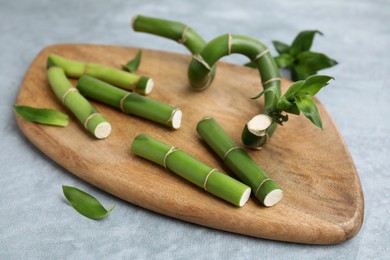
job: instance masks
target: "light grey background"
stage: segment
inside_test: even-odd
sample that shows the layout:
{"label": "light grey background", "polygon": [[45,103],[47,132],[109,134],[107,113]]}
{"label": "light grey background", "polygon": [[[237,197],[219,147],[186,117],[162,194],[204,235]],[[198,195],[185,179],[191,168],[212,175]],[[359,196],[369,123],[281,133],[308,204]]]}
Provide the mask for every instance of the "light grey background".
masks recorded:
{"label": "light grey background", "polygon": [[[0,119],[1,123],[0,178],[0,259],[109,259],[113,258],[206,259],[249,259],[253,258],[270,259],[276,258],[295,259],[382,259],[389,255],[390,213],[390,170],[390,122],[389,57],[390,33],[390,0],[356,1],[312,1],[308,0],[248,1],[112,1],[74,0],[60,1],[40,0],[36,1],[0,0]],[[194,225],[157,214],[122,201],[85,183],[54,163],[32,145],[21,133],[16,125],[11,107],[15,100],[24,75],[29,65],[40,50],[51,44],[68,42],[119,45],[158,49],[186,53],[185,48],[169,40],[133,32],[129,26],[129,19],[137,13],[183,21],[190,25],[208,40],[223,33],[229,32],[250,35],[271,46],[271,40],[277,39],[290,43],[298,32],[305,29],[320,29],[326,36],[316,38],[313,49],[326,53],[340,62],[339,66],[322,72],[337,78],[318,95],[334,119],[348,145],[360,176],[365,196],[365,220],[360,233],[350,241],[335,246],[313,246],[271,241],[238,235]],[[86,219],[67,206],[61,191],[61,184],[76,186],[98,197],[105,206],[116,204],[116,208],[108,218],[98,222]],[[225,60],[240,63],[246,61],[241,57],[235,56]]]}

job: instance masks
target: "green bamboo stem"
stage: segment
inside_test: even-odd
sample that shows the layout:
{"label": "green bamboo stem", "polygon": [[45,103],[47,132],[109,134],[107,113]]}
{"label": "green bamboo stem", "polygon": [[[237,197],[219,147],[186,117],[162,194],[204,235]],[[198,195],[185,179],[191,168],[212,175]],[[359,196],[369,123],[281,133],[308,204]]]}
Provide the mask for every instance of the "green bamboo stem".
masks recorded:
{"label": "green bamboo stem", "polygon": [[84,75],[78,81],[77,88],[83,95],[119,109],[128,114],[132,114],[170,127],[174,129],[180,128],[182,115],[182,111],[178,108],[173,107],[151,99],[116,87],[90,76]]}
{"label": "green bamboo stem", "polygon": [[49,54],[47,67],[55,66],[60,67],[64,69],[66,76],[74,78],[79,78],[83,75],[88,75],[99,79],[119,87],[138,93],[145,95],[150,94],[153,88],[153,81],[151,78],[131,73],[118,69],[98,64],[92,63],[87,63],[73,60],[65,58],[55,54]]}
{"label": "green bamboo stem", "polygon": [[51,87],[53,91],[57,97],[76,117],[84,126],[86,129],[99,139],[106,138],[110,134],[111,130],[111,126],[109,122],[99,113],[97,111],[71,84],[67,78],[63,69],[58,67],[50,67],[47,72],[48,79]]}
{"label": "green bamboo stem", "polygon": [[[135,15],[132,20],[132,26],[133,30],[139,32],[143,32],[156,35],[176,41],[179,43],[184,45],[191,53],[195,55],[200,53],[206,45],[206,41],[191,28],[184,24],[179,22],[156,18],[140,15]],[[216,69],[216,65],[212,65],[209,75],[209,79],[210,83],[214,78]]]}
{"label": "green bamboo stem", "polygon": [[238,177],[241,181],[251,187],[254,196],[265,206],[269,207],[274,205],[282,199],[283,192],[279,185],[268,177],[264,170],[259,167],[247,153],[247,152],[237,146],[234,141],[230,138],[219,124],[213,119],[213,118],[207,117],[199,122],[197,126],[197,132],[225,163]]}
{"label": "green bamboo stem", "polygon": [[[200,90],[208,87],[211,82],[210,69],[220,58],[234,53],[241,54],[249,58],[257,67],[261,76],[265,99],[264,114],[272,118],[273,114],[277,112],[277,104],[281,95],[280,78],[279,70],[268,48],[260,42],[250,37],[232,34],[224,34],[214,39],[208,43],[198,55],[194,55],[188,70],[188,76],[192,87]],[[275,129],[276,125],[272,120],[266,129],[251,128],[247,125],[257,126],[258,125],[263,126],[267,117],[254,117],[244,128],[242,135],[242,140],[245,145],[252,148],[260,148],[266,141],[270,135]]]}
{"label": "green bamboo stem", "polygon": [[133,142],[131,148],[132,152],[139,156],[154,162],[170,170],[199,187],[200,187],[212,194],[241,208],[246,203],[249,198],[251,190],[248,186],[213,168],[208,166],[182,151],[146,135],[142,134],[136,137]]}

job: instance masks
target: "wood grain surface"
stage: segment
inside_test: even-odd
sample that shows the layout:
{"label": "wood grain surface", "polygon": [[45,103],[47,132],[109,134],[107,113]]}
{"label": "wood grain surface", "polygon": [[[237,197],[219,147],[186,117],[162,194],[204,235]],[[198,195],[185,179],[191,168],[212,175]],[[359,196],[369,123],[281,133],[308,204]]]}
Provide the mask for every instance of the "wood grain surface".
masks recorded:
{"label": "wood grain surface", "polygon": [[[211,87],[202,92],[194,92],[189,87],[187,72],[190,56],[158,51],[144,50],[139,73],[153,78],[156,86],[149,97],[183,109],[183,120],[181,130],[172,130],[158,124],[120,112],[108,106],[91,102],[111,122],[113,129],[108,139],[100,140],[94,139],[72,115],[70,125],[64,128],[39,125],[16,117],[19,127],[31,142],[50,158],[77,176],[95,186],[131,203],[171,217],[209,227],[261,238],[301,243],[322,244],[340,243],[355,236],[362,225],[364,203],[362,190],[356,169],[346,146],[332,119],[321,103],[317,102],[325,130],[319,130],[303,116],[290,116],[290,120],[283,127],[279,127],[270,141],[261,151],[247,150],[257,163],[284,189],[284,197],[280,203],[270,208],[263,207],[252,197],[243,208],[238,208],[219,199],[159,166],[136,156],[130,152],[131,142],[136,135],[144,133],[179,148],[209,165],[231,174],[229,170],[198,136],[195,129],[197,122],[204,116],[213,116],[233,139],[241,145],[240,137],[243,126],[252,116],[262,111],[262,100],[256,101],[249,99],[260,91],[260,79],[256,70],[222,62],[218,63],[217,75]],[[17,104],[57,109],[70,115],[69,111],[56,99],[49,86],[46,77],[46,59],[51,52],[70,58],[118,67],[136,55],[137,49],[125,47],[76,44],[62,44],[47,47],[36,57],[25,76],[17,100]],[[291,82],[283,79],[282,83],[284,92]]]}

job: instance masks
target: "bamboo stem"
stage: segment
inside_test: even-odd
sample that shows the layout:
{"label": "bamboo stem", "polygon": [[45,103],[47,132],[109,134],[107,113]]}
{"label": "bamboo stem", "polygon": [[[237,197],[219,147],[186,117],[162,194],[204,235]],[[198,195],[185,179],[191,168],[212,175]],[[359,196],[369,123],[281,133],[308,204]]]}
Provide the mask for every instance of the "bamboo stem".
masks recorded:
{"label": "bamboo stem", "polygon": [[246,203],[249,198],[251,189],[246,185],[234,179],[223,173],[204,164],[193,157],[178,149],[168,145],[144,134],[136,136],[130,149],[139,156],[154,162],[170,170],[199,187],[200,187],[212,194],[241,208]]}
{"label": "bamboo stem", "polygon": [[170,127],[174,129],[180,128],[182,115],[182,111],[178,108],[173,107],[151,99],[116,87],[90,76],[83,75],[79,80],[77,84],[77,89],[85,96],[96,100],[117,108],[128,114],[132,114]]}
{"label": "bamboo stem", "polygon": [[245,151],[237,146],[234,141],[230,138],[219,124],[213,119],[213,118],[207,117],[199,122],[197,126],[197,132],[225,163],[239,178],[244,183],[250,186],[255,197],[265,206],[269,207],[274,205],[282,199],[283,192],[279,185],[268,177],[268,176]]}
{"label": "bamboo stem", "polygon": [[50,67],[47,72],[48,79],[51,87],[57,97],[78,119],[82,123],[86,129],[99,139],[106,138],[110,134],[111,130],[111,126],[109,122],[99,113],[97,111],[71,84],[67,78],[63,69],[58,67]]}
{"label": "bamboo stem", "polygon": [[83,75],[89,75],[114,85],[140,94],[147,95],[152,91],[153,87],[153,81],[151,78],[131,73],[118,69],[98,64],[92,63],[87,63],[76,61],[62,57],[58,55],[54,54],[50,54],[48,58],[48,67],[55,66],[60,67],[64,69],[66,76],[74,78],[79,78]]}

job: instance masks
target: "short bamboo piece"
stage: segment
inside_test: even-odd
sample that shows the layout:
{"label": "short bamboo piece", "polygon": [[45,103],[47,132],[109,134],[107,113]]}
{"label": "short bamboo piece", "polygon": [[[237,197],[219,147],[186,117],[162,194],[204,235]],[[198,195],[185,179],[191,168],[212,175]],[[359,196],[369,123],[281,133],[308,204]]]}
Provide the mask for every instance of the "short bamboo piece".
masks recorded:
{"label": "short bamboo piece", "polygon": [[132,152],[139,156],[154,162],[172,171],[190,182],[214,195],[239,207],[241,207],[246,203],[249,198],[251,190],[248,186],[213,168],[208,166],[182,151],[172,146],[166,144],[151,137],[144,134],[136,136],[131,147]]}
{"label": "short bamboo piece", "polygon": [[248,154],[247,152],[237,146],[234,141],[230,138],[220,125],[212,118],[206,117],[199,122],[197,126],[197,131],[199,134],[214,151],[237,176],[244,183],[251,187],[254,196],[265,206],[269,207],[274,205],[282,199],[283,192],[279,185],[271,179],[268,176],[256,163]]}
{"label": "short bamboo piece", "polygon": [[51,87],[58,99],[70,110],[89,132],[91,132],[96,138],[101,139],[108,137],[111,131],[111,126],[109,122],[81,95],[77,89],[73,87],[67,78],[65,74],[63,69],[58,67],[50,67],[47,72],[48,79]]}
{"label": "short bamboo piece", "polygon": [[85,96],[119,109],[124,113],[131,114],[165,125],[174,129],[178,129],[181,125],[182,111],[178,108],[173,107],[135,93],[129,92],[92,77],[84,75],[78,80],[77,89]]}
{"label": "short bamboo piece", "polygon": [[89,75],[114,85],[119,87],[125,89],[141,94],[145,95],[150,94],[153,88],[153,81],[151,78],[124,71],[122,70],[94,63],[87,63],[73,60],[65,58],[55,54],[49,54],[47,67],[55,66],[63,68],[67,76],[73,78],[79,78],[83,75]]}

